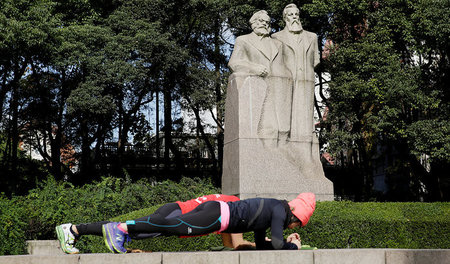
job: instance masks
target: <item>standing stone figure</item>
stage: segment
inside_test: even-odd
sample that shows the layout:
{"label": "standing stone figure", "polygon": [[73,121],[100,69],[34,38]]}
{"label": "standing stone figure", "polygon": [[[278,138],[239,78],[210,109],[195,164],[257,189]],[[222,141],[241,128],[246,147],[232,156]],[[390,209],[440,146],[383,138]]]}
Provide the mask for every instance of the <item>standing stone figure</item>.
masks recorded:
{"label": "standing stone figure", "polygon": [[[292,74],[287,68],[283,60],[286,56],[285,51],[285,47],[283,43],[270,37],[270,18],[264,9],[255,13],[249,20],[253,31],[252,33],[238,37],[235,42],[235,47],[229,62],[229,66],[233,71],[235,75],[256,75],[264,78],[267,88],[264,101],[259,118],[258,131],[258,135],[262,140],[267,139],[272,139],[286,141],[290,132],[292,91]],[[273,144],[265,143],[268,146]]]}
{"label": "standing stone figure", "polygon": [[312,136],[314,130],[313,115],[315,80],[314,68],[320,63],[320,57],[318,47],[318,39],[316,34],[303,30],[299,17],[299,10],[295,4],[288,4],[283,11],[283,18],[286,24],[285,28],[281,31],[273,34],[272,37],[279,40],[288,46],[290,54],[285,59],[286,64],[292,73],[294,80],[292,107],[291,133],[290,138],[293,141],[308,141]]}

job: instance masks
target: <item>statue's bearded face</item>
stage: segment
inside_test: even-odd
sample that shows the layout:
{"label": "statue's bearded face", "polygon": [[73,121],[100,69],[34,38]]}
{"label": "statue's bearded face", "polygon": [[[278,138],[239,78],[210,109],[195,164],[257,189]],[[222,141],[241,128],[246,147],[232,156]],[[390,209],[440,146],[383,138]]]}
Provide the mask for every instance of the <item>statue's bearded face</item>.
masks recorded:
{"label": "statue's bearded face", "polygon": [[288,8],[285,13],[285,17],[284,15],[286,25],[288,30],[292,32],[298,32],[302,31],[302,26],[299,17],[299,10],[296,8]]}
{"label": "statue's bearded face", "polygon": [[270,30],[271,30],[269,25],[270,23],[270,17],[266,15],[260,15],[260,16],[253,20],[252,23],[252,28],[256,35],[263,36],[269,35]]}

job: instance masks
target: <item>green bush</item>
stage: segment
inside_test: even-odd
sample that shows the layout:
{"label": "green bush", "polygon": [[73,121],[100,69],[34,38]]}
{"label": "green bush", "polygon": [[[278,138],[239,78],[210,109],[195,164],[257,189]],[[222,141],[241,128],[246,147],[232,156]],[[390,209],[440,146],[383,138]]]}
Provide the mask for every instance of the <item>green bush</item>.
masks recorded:
{"label": "green bush", "polygon": [[[50,177],[46,181],[42,182],[39,187],[30,191],[28,195],[21,197],[14,197],[10,199],[0,195],[0,206],[1,211],[0,218],[0,242],[0,255],[25,253],[25,240],[34,239],[44,240],[49,239],[55,239],[55,226],[64,223],[87,223],[101,221],[140,209],[177,200],[184,200],[203,195],[221,192],[209,182],[196,178],[184,178],[178,183],[171,181],[165,181],[156,183],[145,180],[140,180],[136,182],[130,182],[117,178],[103,178],[102,181],[78,187],[66,182],[59,182]],[[89,242],[87,240],[80,243],[80,247]]]}
{"label": "green bush", "polygon": [[[450,203],[364,203],[342,202],[318,202],[314,214],[305,228],[284,231],[286,236],[294,232],[298,232],[302,239],[302,243],[321,248],[413,248],[450,248]],[[182,239],[175,237],[164,237],[135,241],[129,244],[129,248],[137,248],[149,251],[203,251],[222,244],[220,236],[213,234],[207,236]],[[110,219],[112,221],[124,221],[150,214],[159,207],[155,206]],[[90,252],[108,252],[101,237],[91,238],[85,248]],[[253,233],[245,233],[244,238],[253,242]],[[267,235],[270,237],[270,231]]]}
{"label": "green bush", "polygon": [[[105,178],[101,181],[79,187],[63,182],[59,182],[50,177],[37,188],[29,192],[28,196],[8,198],[0,194],[0,255],[25,253],[25,241],[29,239],[56,239],[54,227],[62,223],[70,222],[75,224],[95,222],[104,220],[123,221],[133,219],[150,214],[161,204],[178,200],[186,200],[206,194],[221,192],[209,182],[204,180],[184,178],[178,183],[168,181],[153,183],[143,180],[132,182],[114,178]],[[300,233],[303,243],[322,248],[450,248],[450,203],[364,203],[342,202],[318,202],[315,213],[305,228],[285,231],[285,235],[295,232]],[[206,236],[184,239],[173,237],[163,237],[132,242],[129,247],[152,251],[185,251],[206,250],[211,247],[221,245],[220,236],[214,234]],[[83,252],[108,252],[101,237],[85,236],[76,245]],[[244,238],[253,242],[253,233],[245,233]]]}
{"label": "green bush", "polygon": [[318,202],[315,212],[307,226],[296,231],[300,234],[304,243],[321,248],[408,248],[412,249],[421,248],[450,248],[450,203],[364,203],[342,202]]}
{"label": "green bush", "polygon": [[24,254],[26,246],[25,244],[26,232],[26,228],[27,224],[24,220],[26,217],[26,212],[22,206],[23,202],[16,198],[10,199],[6,198],[3,194],[0,194],[0,242],[1,240],[0,249],[0,255],[11,254]]}

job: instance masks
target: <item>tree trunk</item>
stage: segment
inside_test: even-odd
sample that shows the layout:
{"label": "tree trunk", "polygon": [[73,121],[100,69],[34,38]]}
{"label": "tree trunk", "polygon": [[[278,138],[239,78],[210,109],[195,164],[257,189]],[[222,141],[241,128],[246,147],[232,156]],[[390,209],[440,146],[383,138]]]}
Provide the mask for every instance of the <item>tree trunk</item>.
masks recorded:
{"label": "tree trunk", "polygon": [[447,187],[450,181],[450,177],[448,172],[450,171],[450,166],[448,162],[435,161],[431,163],[431,171],[430,180],[433,184],[432,192],[432,199],[435,201],[448,201],[450,198],[450,191],[442,185],[447,181]]}
{"label": "tree trunk", "polygon": [[[52,172],[56,179],[60,180],[64,177],[62,177],[61,155],[62,141],[61,124],[58,124],[58,127],[54,128],[50,126],[49,136],[51,144],[51,156],[52,168]],[[53,140],[53,134],[54,132],[55,137]]]}
{"label": "tree trunk", "polygon": [[166,174],[169,174],[169,170],[171,166],[170,155],[170,145],[172,142],[172,118],[171,113],[172,109],[172,105],[171,88],[170,90],[168,86],[165,86],[163,91],[164,99],[164,169]]}
{"label": "tree trunk", "polygon": [[118,150],[118,163],[119,165],[117,173],[122,177],[124,177],[125,176],[123,172],[125,167],[126,162],[124,162],[125,156],[126,146],[128,143],[128,135],[130,128],[130,120],[128,116],[124,116],[122,120],[122,127],[121,132],[119,135],[119,140],[120,144]]}
{"label": "tree trunk", "polygon": [[163,92],[164,96],[164,156],[165,170],[167,174],[170,174],[171,161],[170,156],[170,152],[173,152],[176,168],[175,174],[177,178],[182,176],[184,171],[184,164],[179,151],[173,143],[172,134],[172,115],[171,117],[172,111],[172,92],[174,85],[166,85]]}
{"label": "tree trunk", "polygon": [[[203,139],[211,156],[213,160],[213,169],[214,173],[217,173],[218,169],[217,168],[217,161],[215,158],[215,154],[214,147],[209,140],[209,139],[208,135],[204,132],[204,129],[201,123],[201,119],[200,115],[199,108],[194,106],[191,102],[189,98],[187,98],[188,101],[195,115],[197,124],[197,130]],[[215,183],[219,184],[221,182],[217,182],[217,179],[213,179]],[[199,136],[197,133],[197,137]]]}
{"label": "tree trunk", "polygon": [[159,90],[157,90],[156,93],[156,118],[156,144],[155,148],[156,156],[156,170],[157,174],[159,174],[160,156],[160,136],[159,111]]}
{"label": "tree trunk", "polygon": [[75,180],[78,184],[85,184],[88,179],[90,174],[92,173],[91,168],[90,156],[91,154],[89,135],[88,124],[87,120],[85,118],[81,117],[80,127],[81,133],[81,137],[82,145],[81,150],[82,150],[81,154],[80,167],[80,173],[79,177]]}
{"label": "tree trunk", "polygon": [[15,184],[17,181],[16,177],[18,177],[17,173],[18,157],[18,151],[17,153],[19,137],[18,132],[18,83],[14,83],[12,89],[11,102],[10,104],[12,113],[11,134],[12,141],[11,150],[11,167],[12,179],[14,183],[13,188],[16,188]]}
{"label": "tree trunk", "polygon": [[11,83],[11,92],[12,90],[11,99],[11,103],[10,103],[12,119],[11,130],[11,168],[12,186],[13,190],[16,190],[18,186],[16,186],[18,179],[19,175],[17,174],[18,158],[19,133],[18,128],[19,116],[18,118],[19,112],[18,106],[19,98],[19,82],[25,72],[26,66],[28,64],[28,60],[25,59],[21,67],[17,67],[14,73],[14,78]]}
{"label": "tree trunk", "polygon": [[7,70],[5,69],[2,73],[3,78],[2,79],[2,83],[0,89],[0,123],[2,122],[3,114],[3,108],[4,102],[6,98],[6,95],[9,90],[8,88],[10,88],[6,85],[7,77]]}
{"label": "tree trunk", "polygon": [[[215,44],[215,49],[214,51],[216,60],[215,63],[215,73],[216,77],[215,82],[216,104],[217,118],[218,122],[223,122],[224,116],[222,110],[222,100],[221,81],[221,77],[220,66],[221,64],[219,60],[221,54],[220,47],[220,22],[218,18],[215,22],[214,40]],[[221,124],[217,124],[217,149],[218,153],[217,157],[217,161],[218,165],[214,172],[216,173],[214,182],[217,182],[220,187],[221,185],[221,180],[223,161],[224,134]],[[215,159],[215,155],[211,156]]]}

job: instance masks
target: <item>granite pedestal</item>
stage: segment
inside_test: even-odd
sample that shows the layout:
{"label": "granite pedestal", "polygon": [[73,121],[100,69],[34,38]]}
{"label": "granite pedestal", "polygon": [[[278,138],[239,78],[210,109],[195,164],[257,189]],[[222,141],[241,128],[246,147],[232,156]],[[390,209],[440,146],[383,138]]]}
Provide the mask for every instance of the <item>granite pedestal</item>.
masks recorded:
{"label": "granite pedestal", "polygon": [[324,175],[323,169],[320,161],[318,140],[314,133],[299,135],[295,139],[266,137],[259,133],[261,114],[269,82],[266,78],[233,74],[229,79],[226,103],[224,153],[222,184],[222,192],[226,194],[237,195],[242,199],[257,197],[267,197],[290,200],[296,197],[300,192],[314,192],[318,200],[333,200],[333,185]]}

